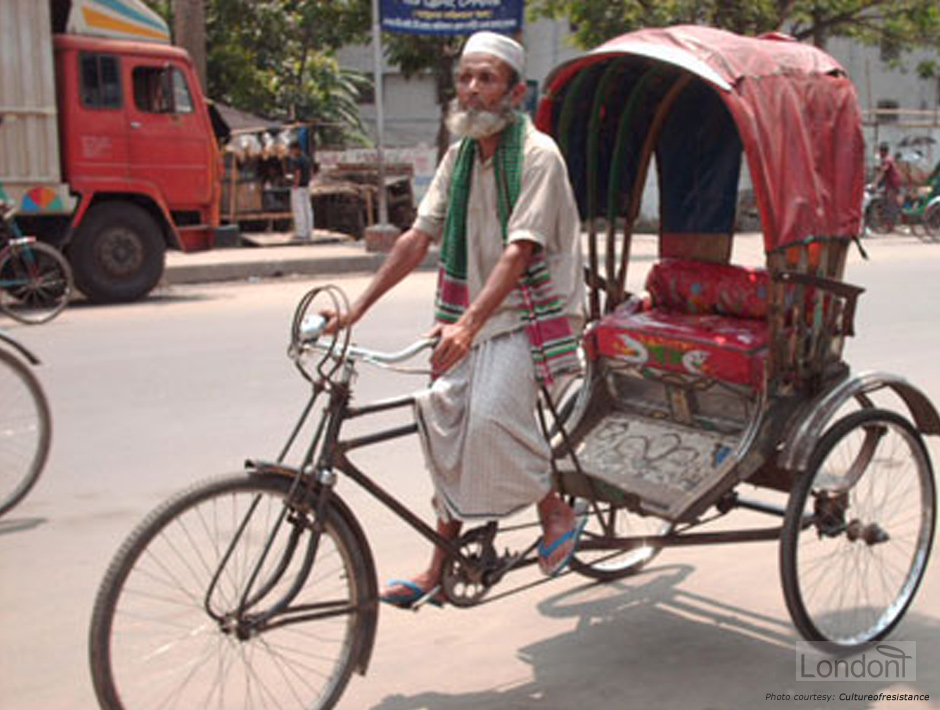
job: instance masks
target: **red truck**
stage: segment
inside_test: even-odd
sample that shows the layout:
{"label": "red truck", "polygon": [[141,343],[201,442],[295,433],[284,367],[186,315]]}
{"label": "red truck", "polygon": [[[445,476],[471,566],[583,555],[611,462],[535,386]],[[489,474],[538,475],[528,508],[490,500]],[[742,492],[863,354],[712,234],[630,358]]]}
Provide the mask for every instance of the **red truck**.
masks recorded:
{"label": "red truck", "polygon": [[0,30],[5,64],[0,73],[0,198],[17,202],[20,229],[62,249],[72,265],[77,286],[94,302],[132,301],[146,295],[161,279],[166,248],[192,251],[212,248],[219,221],[222,166],[213,120],[188,53],[165,42],[166,25],[137,0],[76,0],[68,1],[4,0],[0,9]]}

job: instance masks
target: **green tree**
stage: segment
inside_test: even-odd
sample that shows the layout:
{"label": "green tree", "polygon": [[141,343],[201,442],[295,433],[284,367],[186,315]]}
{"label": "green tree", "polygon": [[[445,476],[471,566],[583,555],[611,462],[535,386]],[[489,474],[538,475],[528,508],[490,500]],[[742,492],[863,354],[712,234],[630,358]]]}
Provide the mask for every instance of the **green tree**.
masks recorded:
{"label": "green tree", "polygon": [[437,139],[438,161],[442,158],[448,147],[450,138],[445,122],[446,113],[450,100],[455,97],[454,69],[466,37],[458,36],[435,36],[385,33],[382,38],[386,54],[391,62],[399,66],[404,76],[408,78],[424,72],[430,72],[435,81],[436,99],[440,112],[440,118]]}
{"label": "green tree", "polygon": [[[207,93],[213,99],[245,111],[280,120],[315,122],[321,144],[366,140],[360,119],[357,101],[361,91],[370,84],[363,74],[339,68],[335,51],[346,44],[362,42],[367,39],[371,15],[371,0],[205,0],[205,30],[207,50]],[[173,26],[173,10],[180,11],[182,0],[151,0],[150,4]]]}
{"label": "green tree", "polygon": [[931,46],[940,49],[940,4],[935,0],[661,0],[529,0],[529,11],[534,17],[567,18],[573,28],[576,43],[583,48],[592,47],[620,34],[640,28],[686,23],[703,24],[727,29],[741,34],[754,35],[770,31],[784,31],[801,40],[824,46],[828,38],[838,36],[855,38],[865,43],[898,49],[916,46]]}

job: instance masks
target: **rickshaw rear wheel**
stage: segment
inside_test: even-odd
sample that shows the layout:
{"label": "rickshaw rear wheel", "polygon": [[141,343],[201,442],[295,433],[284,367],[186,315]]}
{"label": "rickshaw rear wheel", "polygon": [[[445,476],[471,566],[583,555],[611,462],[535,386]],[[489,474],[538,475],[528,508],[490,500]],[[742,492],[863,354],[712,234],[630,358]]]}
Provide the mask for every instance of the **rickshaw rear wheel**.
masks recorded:
{"label": "rickshaw rear wheel", "polygon": [[[628,550],[578,550],[569,562],[571,570],[592,579],[606,582],[621,579],[637,573],[659,554],[662,548],[649,546],[644,546]],[[632,513],[624,507],[606,503],[599,503],[597,512],[591,506],[586,513],[589,517],[581,539],[601,539],[609,536],[604,527],[616,538],[664,535],[672,531],[673,525],[658,518]]]}
{"label": "rickshaw rear wheel", "polygon": [[925,572],[931,548],[936,518],[936,488],[931,463],[921,435],[906,419],[892,412],[869,408],[841,419],[821,437],[805,474],[795,483],[786,512],[780,551],[780,563],[785,599],[795,626],[804,638],[832,650],[850,651],[887,636],[899,622],[912,601]]}

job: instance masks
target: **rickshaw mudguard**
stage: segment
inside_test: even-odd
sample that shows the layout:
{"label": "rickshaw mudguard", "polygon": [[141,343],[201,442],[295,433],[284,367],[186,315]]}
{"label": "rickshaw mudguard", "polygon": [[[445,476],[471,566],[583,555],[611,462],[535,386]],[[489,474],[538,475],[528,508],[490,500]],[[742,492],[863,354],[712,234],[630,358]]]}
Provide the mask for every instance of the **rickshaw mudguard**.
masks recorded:
{"label": "rickshaw mudguard", "polygon": [[787,433],[777,460],[780,468],[792,471],[803,471],[807,468],[815,446],[840,408],[853,399],[887,388],[897,394],[906,405],[919,431],[926,435],[940,435],[940,414],[927,396],[919,389],[903,378],[892,374],[872,371],[860,373],[844,380],[807,404],[803,410],[804,414]]}
{"label": "rickshaw mudguard", "polygon": [[[361,634],[359,638],[359,646],[355,655],[355,671],[364,676],[367,671],[376,638],[378,615],[378,596],[377,573],[373,555],[368,540],[357,519],[343,499],[333,491],[330,495],[330,502],[355,538],[367,572],[368,581],[367,598],[374,601],[363,613]],[[273,475],[294,478],[302,474],[298,469],[279,463],[249,459],[245,463],[245,469],[252,475]]]}
{"label": "rickshaw mudguard", "polygon": [[29,350],[15,339],[0,331],[0,340],[8,345],[23,357],[32,365],[36,365],[40,364],[40,360]]}

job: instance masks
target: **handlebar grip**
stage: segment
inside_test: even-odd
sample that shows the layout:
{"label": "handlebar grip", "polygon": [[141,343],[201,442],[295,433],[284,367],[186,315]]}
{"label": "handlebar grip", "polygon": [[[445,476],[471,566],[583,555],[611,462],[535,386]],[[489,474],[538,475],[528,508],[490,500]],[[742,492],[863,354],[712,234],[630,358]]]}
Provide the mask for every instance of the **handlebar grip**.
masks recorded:
{"label": "handlebar grip", "polygon": [[320,337],[328,322],[326,318],[319,314],[307,314],[304,318],[300,326],[300,340],[305,343],[316,341]]}

